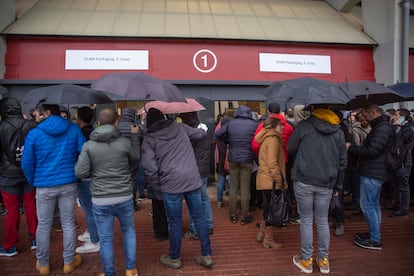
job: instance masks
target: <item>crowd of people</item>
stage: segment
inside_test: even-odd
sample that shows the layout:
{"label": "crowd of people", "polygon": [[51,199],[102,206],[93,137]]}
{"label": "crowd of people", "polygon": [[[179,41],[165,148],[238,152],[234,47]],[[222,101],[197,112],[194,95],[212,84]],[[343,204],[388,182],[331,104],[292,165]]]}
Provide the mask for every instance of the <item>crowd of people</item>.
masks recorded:
{"label": "crowd of people", "polygon": [[[210,171],[211,143],[216,144],[217,208],[228,208],[231,223],[244,225],[259,220],[256,239],[267,249],[279,249],[283,242],[275,235],[277,227],[287,227],[287,222],[300,224],[301,253],[292,257],[293,264],[304,273],[313,273],[313,256],[321,273],[330,274],[329,251],[331,225],[336,236],[342,236],[345,230],[344,209],[353,210],[365,216],[369,232],[355,234],[354,243],[361,248],[377,250],[382,249],[381,236],[381,199],[393,218],[407,217],[411,201],[412,167],[412,150],[414,142],[414,124],[410,112],[405,108],[384,111],[376,104],[370,103],[357,110],[343,113],[330,109],[328,105],[296,106],[282,111],[279,103],[270,103],[264,116],[244,105],[240,105],[235,112],[228,111],[218,118],[214,130],[201,122],[196,112],[183,113],[174,118],[152,107],[139,117],[135,109],[125,108],[120,117],[113,109],[104,109],[96,114],[92,108],[85,106],[78,109],[72,123],[69,112],[54,104],[45,103],[34,108],[31,113],[33,120],[24,119],[18,99],[7,98],[0,101],[0,188],[6,216],[6,230],[0,256],[11,257],[17,255],[18,235],[21,201],[24,205],[30,246],[36,253],[36,269],[42,276],[50,273],[50,234],[57,212],[63,233],[63,273],[71,273],[82,264],[81,254],[99,252],[103,271],[100,275],[115,275],[114,234],[114,219],[118,219],[123,235],[124,265],[127,276],[138,276],[134,211],[139,211],[139,198],[151,198],[154,237],[160,240],[169,240],[169,252],[160,256],[160,263],[175,269],[181,268],[181,237],[200,240],[200,254],[193,259],[203,267],[213,266],[213,255],[209,235],[214,233],[213,213],[207,188]],[[288,204],[288,220],[277,226],[271,219],[272,189],[283,190]],[[86,231],[76,237],[75,209],[77,198],[88,225]],[[389,166],[389,154],[400,139],[405,146],[397,150],[401,161],[394,169]],[[182,208],[184,199],[189,213],[188,231],[183,234],[183,217]],[[316,225],[318,247],[315,255],[313,246],[313,224]],[[259,218],[254,218],[251,212],[258,208],[262,210]],[[227,207],[222,200],[226,190],[229,196]],[[350,202],[343,203],[346,192],[352,196]],[[76,239],[85,243],[76,248]]]}

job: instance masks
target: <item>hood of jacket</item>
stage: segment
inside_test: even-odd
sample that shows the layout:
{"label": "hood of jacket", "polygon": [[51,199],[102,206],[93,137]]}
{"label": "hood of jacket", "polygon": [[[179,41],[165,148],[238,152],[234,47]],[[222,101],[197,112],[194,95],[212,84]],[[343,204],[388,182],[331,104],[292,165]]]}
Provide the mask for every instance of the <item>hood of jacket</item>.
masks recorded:
{"label": "hood of jacket", "polygon": [[0,105],[0,109],[1,113],[0,113],[2,118],[5,119],[12,117],[22,117],[21,108],[19,101],[16,98],[10,97],[2,100],[1,99]]}
{"label": "hood of jacket", "polygon": [[163,121],[159,121],[152,125],[148,128],[147,135],[151,136],[152,135],[156,135],[158,140],[164,141],[168,141],[174,138],[178,135],[178,130],[177,126],[181,125],[180,124],[171,119]]}
{"label": "hood of jacket", "polygon": [[282,143],[282,139],[281,134],[276,131],[276,129],[265,129],[263,128],[256,136],[255,138],[258,143],[261,144],[265,141],[266,138],[273,136],[278,138],[281,143]]}
{"label": "hood of jacket", "polygon": [[200,123],[196,112],[187,112],[189,113],[184,113],[180,114],[181,120],[182,118],[182,123],[184,123],[194,128],[198,126]]}
{"label": "hood of jacket", "polygon": [[115,140],[121,136],[120,131],[112,125],[107,124],[109,125],[103,125],[98,127],[92,132],[90,136],[90,140],[101,142],[111,142]]}
{"label": "hood of jacket", "polygon": [[235,114],[234,115],[235,118],[241,117],[244,118],[248,118],[253,120],[252,116],[251,115],[251,109],[248,107],[244,105],[240,105],[237,110]]}
{"label": "hood of jacket", "polygon": [[[339,119],[335,113],[331,111],[333,113],[324,113],[321,115],[318,113],[313,112],[309,119],[308,118],[309,121],[315,129],[321,133],[328,135],[334,133],[340,129]],[[333,124],[331,123],[338,121],[337,122],[339,123]]]}
{"label": "hood of jacket", "polygon": [[122,112],[120,122],[129,122],[134,123],[135,121],[136,115],[135,117],[136,111],[136,110],[129,108],[124,108]]}
{"label": "hood of jacket", "polygon": [[67,132],[71,123],[71,122],[66,119],[60,116],[53,115],[41,121],[37,128],[52,136],[59,136]]}

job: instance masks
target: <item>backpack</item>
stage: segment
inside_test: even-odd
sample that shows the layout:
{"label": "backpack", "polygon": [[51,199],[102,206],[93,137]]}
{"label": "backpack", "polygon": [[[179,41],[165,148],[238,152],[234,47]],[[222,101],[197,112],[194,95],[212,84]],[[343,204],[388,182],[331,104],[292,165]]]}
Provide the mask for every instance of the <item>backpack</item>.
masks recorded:
{"label": "backpack", "polygon": [[395,132],[394,131],[393,140],[389,144],[386,150],[385,157],[386,164],[388,169],[392,171],[395,171],[402,167],[403,167],[409,149],[411,144],[404,141],[403,132],[404,132],[403,128],[412,128],[405,124],[404,126],[399,126]]}
{"label": "backpack", "polygon": [[16,130],[13,134],[8,145],[5,145],[6,148],[4,149],[3,150],[8,159],[9,163],[15,166],[20,167],[21,163],[21,160],[24,148],[24,143],[26,135],[23,130],[26,122],[25,120],[21,127],[17,127],[11,123],[6,120],[2,123],[7,123],[11,126]]}

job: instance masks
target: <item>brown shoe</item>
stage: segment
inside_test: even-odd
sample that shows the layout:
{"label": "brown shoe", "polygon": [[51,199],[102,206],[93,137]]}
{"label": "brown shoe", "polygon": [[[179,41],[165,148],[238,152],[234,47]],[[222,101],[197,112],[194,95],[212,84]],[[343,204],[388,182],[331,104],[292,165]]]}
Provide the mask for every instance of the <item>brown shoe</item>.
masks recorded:
{"label": "brown shoe", "polygon": [[39,260],[37,260],[36,263],[36,269],[40,274],[41,275],[49,275],[50,269],[49,265],[45,266],[40,266]]}
{"label": "brown shoe", "polygon": [[277,249],[282,247],[282,245],[280,243],[276,243],[274,240],[273,235],[273,230],[272,226],[266,226],[265,229],[265,234],[263,242],[263,247],[267,249]]}
{"label": "brown shoe", "polygon": [[259,231],[256,238],[258,242],[263,242],[265,234],[265,221],[263,221],[265,220],[261,221]]}
{"label": "brown shoe", "polygon": [[63,269],[64,271],[64,273],[69,273],[73,272],[76,268],[80,266],[82,262],[82,259],[80,255],[75,255],[72,262],[68,264],[65,264]]}
{"label": "brown shoe", "polygon": [[138,272],[136,268],[132,269],[126,270],[126,276],[138,276]]}

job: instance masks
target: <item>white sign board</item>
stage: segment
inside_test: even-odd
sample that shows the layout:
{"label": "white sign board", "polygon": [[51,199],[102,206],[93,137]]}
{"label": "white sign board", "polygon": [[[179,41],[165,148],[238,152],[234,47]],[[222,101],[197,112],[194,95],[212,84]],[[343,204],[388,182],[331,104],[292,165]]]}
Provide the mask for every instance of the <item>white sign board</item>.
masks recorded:
{"label": "white sign board", "polygon": [[65,59],[65,69],[68,70],[149,70],[149,50],[66,50]]}
{"label": "white sign board", "polygon": [[305,73],[312,73],[331,74],[331,60],[330,56],[314,55],[283,54],[265,53],[259,53],[259,64],[261,72],[282,72]]}

